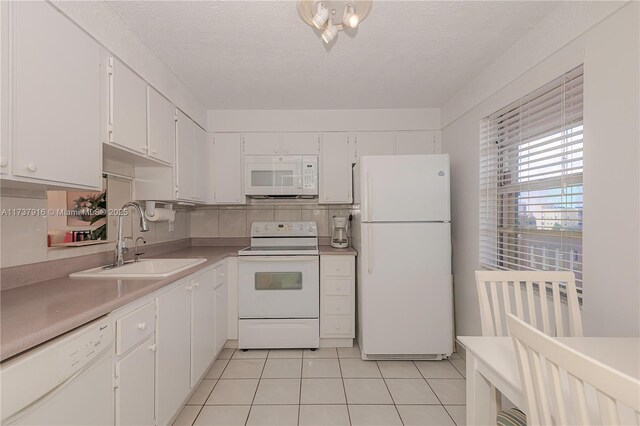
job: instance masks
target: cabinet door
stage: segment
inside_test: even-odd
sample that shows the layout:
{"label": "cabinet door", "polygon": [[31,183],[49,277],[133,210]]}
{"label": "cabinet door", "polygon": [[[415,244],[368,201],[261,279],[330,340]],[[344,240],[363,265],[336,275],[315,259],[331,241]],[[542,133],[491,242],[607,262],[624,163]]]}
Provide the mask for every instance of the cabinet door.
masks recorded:
{"label": "cabinet door", "polygon": [[213,145],[206,132],[198,126],[196,126],[195,133],[195,159],[194,172],[196,200],[199,202],[208,203],[212,202],[213,194]]}
{"label": "cabinet door", "polygon": [[222,264],[214,269],[216,281],[214,292],[214,354],[217,355],[224,346],[228,338],[228,286],[226,274],[226,265]]}
{"label": "cabinet door", "polygon": [[196,198],[194,166],[195,162],[195,140],[196,126],[194,122],[181,111],[177,111],[176,128],[176,179],[177,193],[176,198],[186,200],[195,200]]}
{"label": "cabinet door", "polygon": [[214,135],[214,199],[216,204],[244,204],[244,199],[242,173],[242,160],[241,135],[238,133],[218,133]]}
{"label": "cabinet door", "polygon": [[243,151],[245,155],[279,155],[281,152],[280,148],[282,139],[282,134],[278,132],[261,132],[257,133],[243,133]]}
{"label": "cabinet door", "polygon": [[319,134],[316,132],[288,132],[283,134],[282,152],[286,155],[317,155],[319,152]]}
{"label": "cabinet door", "polygon": [[102,148],[100,141],[100,47],[94,40],[47,2],[11,2],[10,6],[15,8],[14,34],[13,88],[16,102],[12,105],[13,123],[14,174],[64,184],[101,188]]}
{"label": "cabinet door", "polygon": [[156,337],[157,348],[156,357],[156,410],[158,425],[165,425],[181,407],[184,400],[191,390],[190,376],[191,320],[191,283],[187,282],[157,297],[157,314]]}
{"label": "cabinet door", "polygon": [[118,382],[115,395],[116,407],[116,425],[155,425],[155,349],[154,338],[150,337],[139,346],[116,363],[115,369]]}
{"label": "cabinet door", "polygon": [[350,203],[352,199],[352,166],[349,160],[349,134],[342,132],[329,132],[322,135],[320,166],[320,186],[319,203]]}
{"label": "cabinet door", "polygon": [[192,279],[192,284],[193,288],[192,295],[191,338],[191,386],[195,386],[213,360],[216,354],[214,346],[214,271],[210,270]]}
{"label": "cabinet door", "polygon": [[435,141],[434,132],[426,131],[402,131],[396,133],[396,154],[402,155],[409,154],[435,154]]}
{"label": "cabinet door", "polygon": [[109,141],[142,154],[147,154],[146,116],[147,96],[147,87],[146,82],[115,57],[108,58],[111,66],[110,87],[109,122],[111,130]]}
{"label": "cabinet door", "polygon": [[175,151],[175,108],[171,103],[152,87],[147,86],[147,130],[148,152],[150,156],[159,160],[172,164],[174,163]]}
{"label": "cabinet door", "polygon": [[356,134],[355,153],[355,162],[357,162],[360,157],[364,155],[394,155],[395,136],[395,132],[360,132]]}
{"label": "cabinet door", "polygon": [[9,20],[9,2],[0,2],[0,174],[6,174],[10,173],[10,147],[9,143],[10,137],[8,129],[9,117]]}

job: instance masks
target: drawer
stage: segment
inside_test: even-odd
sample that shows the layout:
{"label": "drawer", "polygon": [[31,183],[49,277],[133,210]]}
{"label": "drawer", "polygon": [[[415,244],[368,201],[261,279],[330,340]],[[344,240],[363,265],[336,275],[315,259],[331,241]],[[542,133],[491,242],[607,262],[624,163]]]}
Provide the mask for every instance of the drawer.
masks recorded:
{"label": "drawer", "polygon": [[347,296],[351,295],[351,291],[352,283],[351,279],[324,279],[321,286],[323,295],[336,296]]}
{"label": "drawer", "polygon": [[342,276],[347,277],[352,275],[352,268],[353,260],[351,257],[323,256],[321,260],[321,275],[326,276]]}
{"label": "drawer", "polygon": [[116,321],[116,351],[117,355],[121,355],[155,332],[155,302],[150,302],[137,310],[122,317]]}
{"label": "drawer", "polygon": [[330,315],[350,315],[351,313],[352,297],[330,296],[328,297],[324,297],[321,301],[321,309],[323,314]]}
{"label": "drawer", "polygon": [[335,336],[339,336],[344,337],[352,336],[352,316],[347,316],[338,315],[334,316],[325,316],[321,317],[321,337]]}

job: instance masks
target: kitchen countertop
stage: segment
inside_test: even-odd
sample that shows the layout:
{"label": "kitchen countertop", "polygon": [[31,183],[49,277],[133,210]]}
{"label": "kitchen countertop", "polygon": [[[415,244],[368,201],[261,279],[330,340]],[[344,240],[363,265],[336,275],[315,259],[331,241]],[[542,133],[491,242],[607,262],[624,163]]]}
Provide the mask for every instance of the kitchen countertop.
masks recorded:
{"label": "kitchen countertop", "polygon": [[[207,261],[182,272],[163,279],[75,279],[63,277],[1,291],[0,306],[0,362],[94,320],[180,279],[235,254],[245,246],[193,246],[153,256],[159,258],[206,258]],[[329,246],[319,246],[320,255],[356,255],[354,248],[336,249]]]}
{"label": "kitchen countertop", "polygon": [[234,246],[219,246],[217,247],[190,247],[164,253],[157,258],[206,258],[207,262],[202,263],[182,272],[163,279],[75,279],[64,277],[14,288],[2,291],[0,303],[0,361],[4,360],[63,334],[100,317],[195,272],[230,256],[235,256],[242,247]]}

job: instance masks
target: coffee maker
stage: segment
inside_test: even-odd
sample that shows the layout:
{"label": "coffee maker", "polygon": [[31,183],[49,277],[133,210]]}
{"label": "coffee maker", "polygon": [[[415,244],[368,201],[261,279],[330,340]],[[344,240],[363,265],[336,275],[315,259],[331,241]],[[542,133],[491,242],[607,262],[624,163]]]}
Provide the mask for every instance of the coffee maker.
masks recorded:
{"label": "coffee maker", "polygon": [[347,248],[349,245],[348,231],[349,225],[349,217],[339,217],[334,215],[331,220],[331,239],[330,246],[336,248]]}

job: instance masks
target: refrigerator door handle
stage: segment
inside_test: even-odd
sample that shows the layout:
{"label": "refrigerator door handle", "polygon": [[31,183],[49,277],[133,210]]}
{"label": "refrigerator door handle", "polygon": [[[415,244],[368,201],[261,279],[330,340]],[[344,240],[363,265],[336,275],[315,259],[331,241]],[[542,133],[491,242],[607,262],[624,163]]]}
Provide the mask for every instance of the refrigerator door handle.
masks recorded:
{"label": "refrigerator door handle", "polygon": [[368,256],[368,271],[369,275],[371,275],[373,271],[372,263],[373,253],[373,234],[372,227],[370,224],[368,227],[368,248],[367,252]]}
{"label": "refrigerator door handle", "polygon": [[371,222],[372,220],[372,201],[371,182],[371,178],[370,173],[367,173],[367,203],[368,217],[368,221]]}

